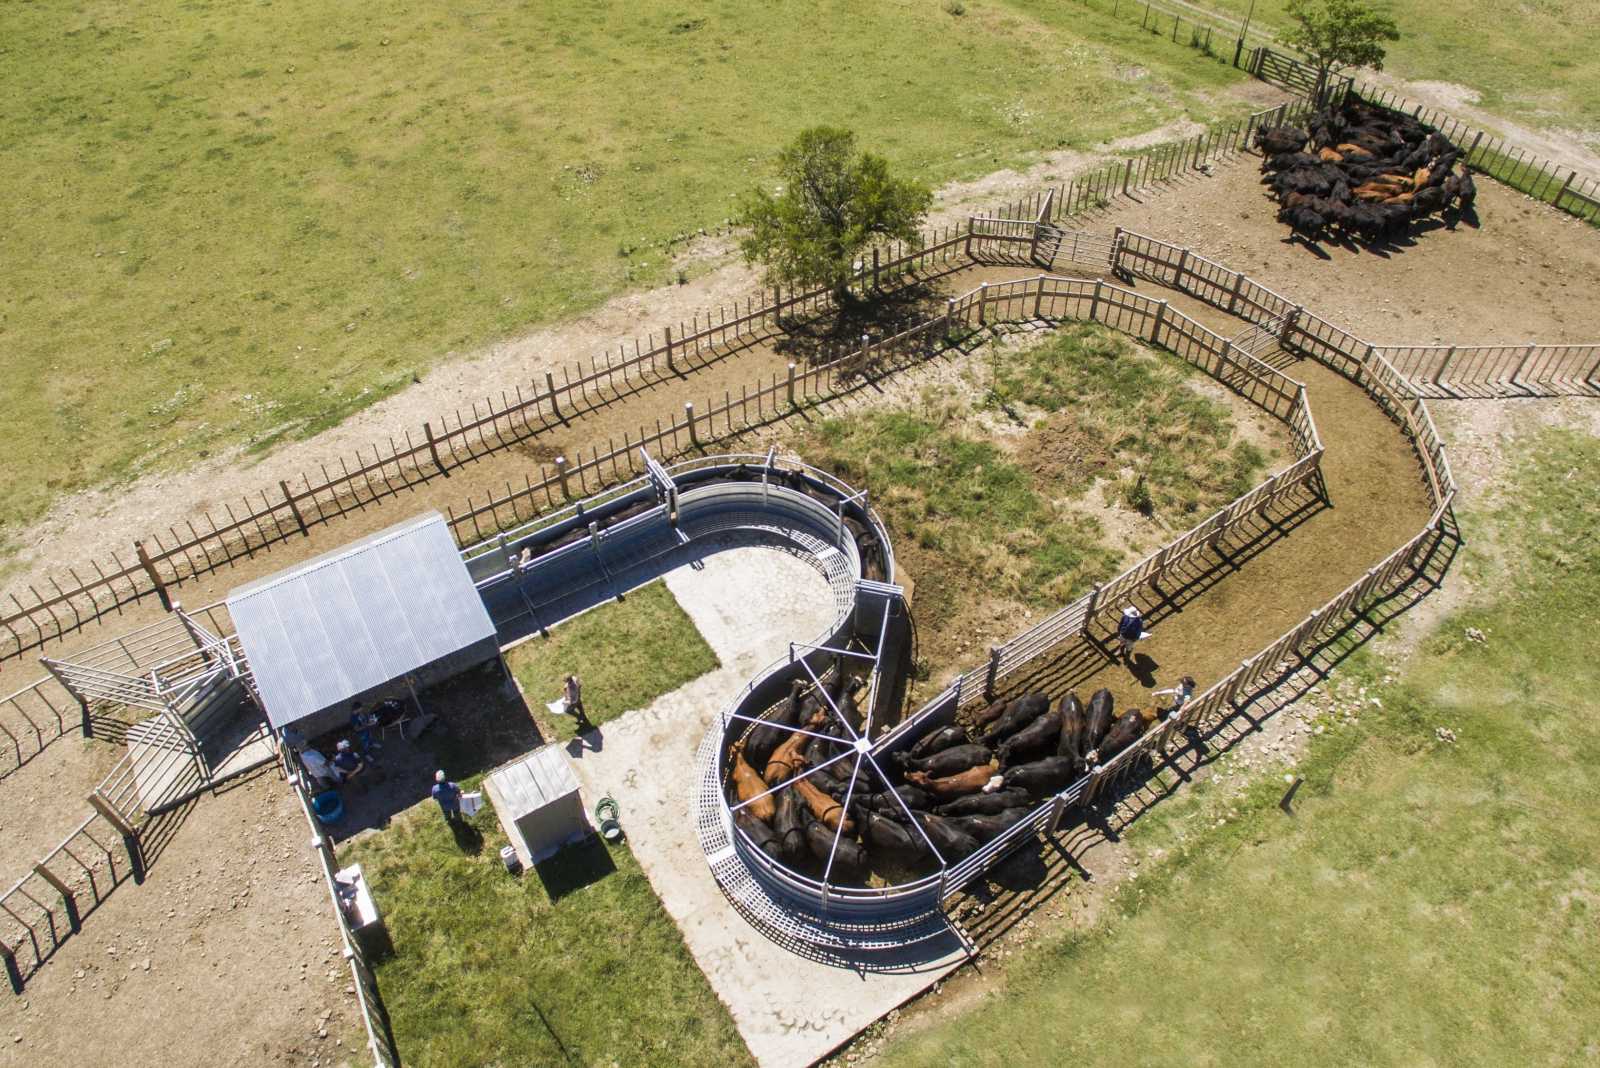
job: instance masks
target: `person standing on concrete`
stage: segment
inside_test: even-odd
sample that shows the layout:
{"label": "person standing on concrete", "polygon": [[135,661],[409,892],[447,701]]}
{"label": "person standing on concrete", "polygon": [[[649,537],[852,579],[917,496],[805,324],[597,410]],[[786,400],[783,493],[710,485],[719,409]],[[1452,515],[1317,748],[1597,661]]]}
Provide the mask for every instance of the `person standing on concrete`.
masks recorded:
{"label": "person standing on concrete", "polygon": [[595,728],[587,717],[582,700],[580,679],[575,675],[569,673],[564,680],[563,699],[566,713],[575,716],[575,731],[581,735]]}
{"label": "person standing on concrete", "polygon": [[435,776],[435,781],[430,794],[438,804],[447,823],[453,823],[461,820],[461,800],[462,792],[458,784],[447,779],[444,770],[437,770]]}
{"label": "person standing on concrete", "polygon": [[1144,620],[1136,606],[1128,605],[1124,610],[1118,626],[1119,653],[1123,660],[1130,661],[1134,645],[1145,636]]}

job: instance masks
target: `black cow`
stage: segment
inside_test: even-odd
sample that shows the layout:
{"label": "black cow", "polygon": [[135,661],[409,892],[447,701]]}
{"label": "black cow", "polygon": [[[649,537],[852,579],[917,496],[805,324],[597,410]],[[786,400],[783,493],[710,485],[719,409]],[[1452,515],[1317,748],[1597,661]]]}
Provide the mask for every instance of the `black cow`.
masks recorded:
{"label": "black cow", "polygon": [[903,767],[909,771],[920,772],[935,778],[956,775],[973,767],[989,763],[995,755],[986,745],[967,744],[940,751],[924,758],[907,758],[901,762]]}
{"label": "black cow", "polygon": [[1000,789],[992,793],[979,793],[960,798],[937,807],[937,814],[950,817],[997,814],[1011,808],[1027,804],[1029,796],[1025,789]]}
{"label": "black cow", "polygon": [[909,749],[909,758],[923,758],[966,741],[967,737],[965,730],[958,726],[949,726],[926,734]]}

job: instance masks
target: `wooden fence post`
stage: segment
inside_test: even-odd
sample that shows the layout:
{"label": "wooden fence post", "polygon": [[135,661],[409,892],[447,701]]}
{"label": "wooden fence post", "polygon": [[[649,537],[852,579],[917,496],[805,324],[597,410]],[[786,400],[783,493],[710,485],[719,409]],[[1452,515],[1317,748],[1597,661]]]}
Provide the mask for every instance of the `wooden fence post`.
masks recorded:
{"label": "wooden fence post", "polygon": [[425,422],[423,427],[426,443],[433,463],[438,471],[442,474],[448,475],[448,472],[441,460],[437,447],[435,435],[431,429],[431,423]]}
{"label": "wooden fence post", "polygon": [[872,286],[875,291],[880,288],[880,255],[878,246],[874,246],[872,250]]}
{"label": "wooden fence post", "polygon": [[280,480],[280,488],[303,536],[309,537],[309,532],[307,524],[294,499],[286,480]]}
{"label": "wooden fence post", "polygon": [[1463,158],[1466,162],[1470,164],[1473,152],[1477,149],[1484,135],[1483,130],[1478,130],[1470,146],[1466,151]]}
{"label": "wooden fence post", "polygon": [[986,297],[987,283],[980,284],[977,306],[978,314],[978,325],[981,327],[986,325]]}
{"label": "wooden fence post", "polygon": [[1433,376],[1432,381],[1435,386],[1441,385],[1441,379],[1451,363],[1456,353],[1456,346],[1451,345],[1448,349],[1438,369]]}
{"label": "wooden fence post", "polygon": [[989,658],[984,691],[986,700],[992,702],[995,698],[995,689],[998,671],[1002,654],[1000,648],[990,647]]}
{"label": "wooden fence post", "polygon": [[1053,797],[1051,810],[1047,825],[1048,833],[1053,834],[1057,832],[1066,810],[1065,793],[1058,793]]}
{"label": "wooden fence post", "polygon": [[791,360],[787,365],[787,399],[790,406],[792,407],[796,406],[795,387],[795,380],[796,364]]}
{"label": "wooden fence post", "polygon": [[688,424],[688,431],[690,439],[692,445],[697,447],[701,444],[698,439],[693,402],[685,402],[685,408]]}
{"label": "wooden fence post", "polygon": [[33,872],[50,885],[60,896],[68,918],[70,930],[75,933],[81,930],[81,921],[75,897],[69,886],[57,877],[42,863],[34,863]]}
{"label": "wooden fence post", "polygon": [[554,463],[559,481],[562,494],[564,499],[571,500],[571,495],[568,482],[567,461],[564,455],[559,455],[554,459]]}
{"label": "wooden fence post", "polygon": [[1102,584],[1096,582],[1091,591],[1086,607],[1080,634],[1087,634],[1090,624],[1097,610],[1102,590]]}
{"label": "wooden fence post", "polygon": [[945,319],[945,325],[944,330],[947,340],[953,332],[955,299],[951,298],[946,300]]}
{"label": "wooden fence post", "polygon": [[1110,267],[1113,274],[1119,273],[1120,268],[1120,260],[1123,249],[1125,237],[1125,231],[1119,226],[1114,228],[1114,237],[1110,257]]}
{"label": "wooden fence post", "polygon": [[23,980],[13,950],[4,940],[0,938],[0,959],[3,963],[14,994],[22,995],[24,988]]}
{"label": "wooden fence post", "polygon": [[1279,344],[1288,348],[1290,336],[1298,326],[1298,322],[1304,311],[1303,306],[1296,306],[1285,316],[1283,326],[1279,335]]}
{"label": "wooden fence post", "polygon": [[1158,301],[1156,314],[1150,336],[1151,344],[1159,344],[1159,335],[1164,322],[1169,303],[1166,299]]}
{"label": "wooden fence post", "polygon": [[171,599],[164,582],[160,576],[151,558],[145,549],[141,540],[135,540],[134,545],[139,562],[154,586],[163,607],[166,611],[171,611]]}
{"label": "wooden fence post", "polygon": [[973,244],[973,233],[975,222],[975,217],[969,217],[968,222],[968,229],[965,244],[965,252],[969,260],[973,258],[972,246]]}
{"label": "wooden fence post", "polygon": [[673,357],[673,350],[672,333],[670,325],[664,329],[664,338],[665,352],[668,369],[674,373],[677,373]]}
{"label": "wooden fence post", "polygon": [[1241,296],[1244,282],[1246,277],[1243,272],[1238,272],[1231,290],[1227,313],[1234,314],[1237,302]]}
{"label": "wooden fence post", "polygon": [[145,876],[145,862],[137,831],[116,807],[96,790],[88,794],[88,803],[117,830],[122,837],[129,859],[135,884],[142,884]]}
{"label": "wooden fence post", "polygon": [[1033,317],[1036,321],[1042,318],[1042,300],[1044,295],[1045,283],[1045,279],[1042,275],[1035,278],[1036,291]]}
{"label": "wooden fence post", "polygon": [[1131,157],[1126,163],[1122,184],[1122,193],[1125,197],[1129,195],[1129,186],[1134,164]]}
{"label": "wooden fence post", "polygon": [[1103,285],[1103,280],[1096,279],[1091,302],[1091,311],[1090,318],[1092,322],[1097,320]]}
{"label": "wooden fence post", "polygon": [[547,394],[551,407],[552,415],[560,421],[565,422],[558,404],[557,395],[552,372],[546,371],[545,375],[547,387]]}
{"label": "wooden fence post", "polygon": [[1183,248],[1180,252],[1179,261],[1175,269],[1173,287],[1182,292],[1187,292],[1183,285],[1183,280],[1190,254],[1189,248]]}

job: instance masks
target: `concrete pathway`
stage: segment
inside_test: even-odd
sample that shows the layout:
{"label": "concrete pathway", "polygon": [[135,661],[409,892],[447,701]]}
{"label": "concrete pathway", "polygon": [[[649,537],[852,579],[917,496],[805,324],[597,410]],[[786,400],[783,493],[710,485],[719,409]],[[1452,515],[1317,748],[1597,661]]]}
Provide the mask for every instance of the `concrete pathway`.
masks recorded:
{"label": "concrete pathway", "polygon": [[824,578],[802,558],[774,547],[737,547],[707,555],[698,568],[684,565],[665,574],[666,583],[720,660],[721,667],[656,700],[649,708],[625,714],[589,736],[599,747],[568,743],[588,810],[607,792],[617,799],[631,848],[717,995],[726,1004],[755,1059],[764,1066],[803,1066],[820,1058],[872,1022],[944,976],[963,959],[958,953],[911,973],[861,973],[808,960],[777,945],[750,926],[728,902],[714,880],[699,844],[694,818],[697,783],[696,749],[715,717],[761,669],[788,654],[789,641],[811,641],[834,621],[834,597]]}

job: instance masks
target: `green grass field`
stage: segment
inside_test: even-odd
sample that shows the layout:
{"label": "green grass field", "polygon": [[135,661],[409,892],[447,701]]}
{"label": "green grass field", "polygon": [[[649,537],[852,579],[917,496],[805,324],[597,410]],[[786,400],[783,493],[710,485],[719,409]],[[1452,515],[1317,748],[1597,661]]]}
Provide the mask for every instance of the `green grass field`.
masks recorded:
{"label": "green grass field", "polygon": [[572,738],[575,724],[569,716],[549,717],[543,706],[561,694],[565,675],[575,672],[581,679],[586,715],[597,726],[628,712],[646,707],[656,697],[719,667],[718,659],[664,583],[656,581],[628,593],[623,603],[608,603],[553,628],[548,639],[538,637],[513,648],[505,658],[541,723],[549,723],[559,741]]}
{"label": "green grass field", "polygon": [[1593,644],[1600,600],[1600,508],[1581,473],[1600,463],[1600,441],[1574,432],[1547,431],[1522,438],[1518,498],[1497,512],[1463,516],[1469,568],[1483,591],[1445,620],[1385,685],[1382,665],[1363,653],[1346,676],[1369,687],[1358,722],[1320,737],[1299,769],[1306,779],[1290,819],[1275,806],[1284,784],[1272,775],[1238,801],[1221,799],[1212,786],[1187,786],[1132,829],[1129,841],[1148,858],[1136,883],[1124,884],[1106,921],[1089,934],[1036,945],[1010,962],[998,995],[947,1017],[892,1051],[896,1065],[1562,1065],[1592,1062],[1600,1035],[1599,823],[1590,818],[1600,754],[1594,695],[1600,682]]}
{"label": "green grass field", "polygon": [[[482,847],[464,850],[427,799],[378,832],[359,838],[342,852],[343,861],[362,863],[386,921],[396,953],[378,967],[378,983],[406,1064],[422,1066],[571,1064],[598,1065],[746,1064],[750,1060],[731,1019],[711,990],[627,846],[609,846],[598,839],[567,849],[516,880],[506,874],[496,854],[508,842],[491,809],[471,820]],[[632,592],[623,603],[601,606],[516,649],[506,656],[531,703],[558,694],[561,676],[570,670],[583,677],[589,714],[598,724],[638,707],[717,666],[717,659],[663,583],[656,582]],[[440,757],[445,766],[483,766],[481,761]],[[559,738],[571,737],[571,721],[557,716]],[[462,779],[465,789],[478,788],[482,774]]]}
{"label": "green grass field", "polygon": [[1113,574],[1130,546],[1111,544],[1093,512],[1072,507],[1100,479],[1110,481],[1112,508],[1147,507],[1164,528],[1181,531],[1255,484],[1268,458],[1261,450],[1237,437],[1230,410],[1188,387],[1201,374],[1175,358],[1136,347],[1116,331],[1090,324],[1068,324],[1043,341],[994,353],[969,384],[976,400],[961,400],[961,392],[933,388],[909,409],[861,412],[825,420],[797,446],[808,460],[871,492],[916,580],[919,629],[939,627],[960,604],[993,596],[1040,609],[1064,603]]}
{"label": "green grass field", "polygon": [[571,847],[517,879],[507,875],[496,854],[507,842],[492,811],[481,811],[472,823],[485,839],[478,854],[461,850],[428,801],[344,851],[343,860],[364,865],[396,951],[377,967],[378,982],[404,1062],[417,1068],[557,1064],[604,1065],[748,1064],[750,1059],[729,1015],[713,993],[627,846],[608,846],[597,838]]}
{"label": "green grass field", "polygon": [[312,433],[408,383],[435,363],[526,327],[579,313],[625,288],[671,280],[669,241],[721,221],[778,148],[807,123],[845,124],[907,172],[935,183],[991,171],[1041,149],[1089,145],[1188,113],[1204,119],[1229,108],[1221,92],[1241,75],[1189,49],[1139,35],[1122,23],[1040,0],[974,0],[956,17],[936,0],[675,4],[652,0],[581,5],[493,0],[465,9],[288,0],[251,4],[42,0],[7,7],[0,135],[0,523],[10,527],[38,516],[60,493],[190,461],[224,447]]}
{"label": "green grass field", "polygon": [[[1382,6],[1392,14],[1404,37],[1389,47],[1386,71],[1410,79],[1456,83],[1480,92],[1482,108],[1531,125],[1587,132],[1591,146],[1600,129],[1600,64],[1594,63],[1594,42],[1600,34],[1600,6],[1589,0],[1540,0],[1530,3],[1507,4],[1491,0],[1455,0],[1449,4],[1421,0],[1387,0]],[[1260,0],[1255,5],[1255,19],[1278,33],[1290,26],[1284,16],[1285,0]],[[1242,19],[1251,6],[1251,0],[1206,0],[1201,4]]]}

